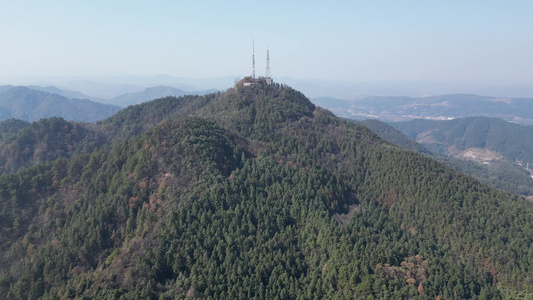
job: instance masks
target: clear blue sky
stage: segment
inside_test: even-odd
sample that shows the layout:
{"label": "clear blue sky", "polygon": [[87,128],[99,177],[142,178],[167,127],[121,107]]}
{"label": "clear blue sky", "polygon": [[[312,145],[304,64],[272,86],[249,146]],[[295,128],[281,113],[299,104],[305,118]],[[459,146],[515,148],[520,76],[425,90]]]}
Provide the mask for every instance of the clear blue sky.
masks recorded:
{"label": "clear blue sky", "polygon": [[250,74],[252,39],[255,39],[257,74],[264,75],[267,45],[270,49],[273,77],[312,78],[351,81],[400,80],[479,81],[533,84],[533,1],[261,1],[154,1],[7,1],[0,1],[0,79],[16,76],[110,76],[167,74],[172,76],[201,78]]}

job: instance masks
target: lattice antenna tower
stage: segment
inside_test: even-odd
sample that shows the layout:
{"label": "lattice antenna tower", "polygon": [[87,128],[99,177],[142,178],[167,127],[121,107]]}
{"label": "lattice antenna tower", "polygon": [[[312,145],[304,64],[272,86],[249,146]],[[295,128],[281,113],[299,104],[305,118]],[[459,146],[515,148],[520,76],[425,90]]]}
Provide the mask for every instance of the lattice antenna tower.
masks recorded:
{"label": "lattice antenna tower", "polygon": [[255,50],[254,41],[253,39],[253,44],[252,61],[253,66],[252,64],[253,69],[252,80],[253,81],[255,81]]}
{"label": "lattice antenna tower", "polygon": [[271,85],[271,75],[270,62],[269,53],[269,49],[267,46],[267,57],[266,74],[266,81],[268,85]]}

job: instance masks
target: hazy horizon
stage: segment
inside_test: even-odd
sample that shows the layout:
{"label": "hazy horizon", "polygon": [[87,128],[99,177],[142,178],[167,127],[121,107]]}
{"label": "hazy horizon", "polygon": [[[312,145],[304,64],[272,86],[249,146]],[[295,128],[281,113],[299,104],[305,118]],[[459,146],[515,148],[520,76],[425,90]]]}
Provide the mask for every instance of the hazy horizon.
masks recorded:
{"label": "hazy horizon", "polygon": [[[454,82],[391,80],[356,82],[351,82],[339,80],[324,80],[313,78],[300,79],[286,76],[273,78],[275,82],[289,85],[301,91],[311,98],[330,97],[344,99],[356,99],[367,96],[399,96],[420,97],[451,94],[474,94],[484,96],[520,98],[533,98],[533,87],[526,85],[507,85],[499,83],[469,82]],[[74,76],[42,77],[24,77],[14,78],[4,82],[0,81],[0,85],[34,85],[43,87],[52,86],[63,89],[82,93],[88,96],[103,99],[109,99],[127,93],[138,92],[144,89],[159,86],[166,86],[180,89],[186,91],[199,91],[213,89],[223,91],[233,86],[235,81],[247,75],[240,75],[206,78],[194,78],[176,77],[168,75],[146,76],[132,76]]]}
{"label": "hazy horizon", "polygon": [[[409,1],[357,1],[313,2],[287,1],[214,3],[186,1],[171,3],[160,1],[145,2],[107,1],[74,2],[52,1],[37,3],[5,1],[0,12],[0,84],[24,83],[24,78],[48,78],[49,83],[54,78],[83,78],[170,77],[199,82],[206,79],[225,78],[231,83],[231,77],[251,75],[252,40],[255,40],[256,76],[265,75],[266,49],[270,49],[271,66],[273,79],[290,78],[300,82],[330,82],[334,85],[367,84],[386,94],[388,89],[402,91],[397,84],[403,82],[413,86],[403,89],[410,92],[416,82],[429,84],[412,93],[424,95],[431,85],[448,86],[435,91],[463,92],[491,90],[510,91],[516,94],[499,96],[533,95],[529,88],[533,86],[533,39],[530,33],[533,23],[533,3],[526,1],[443,2]],[[364,94],[355,92],[352,97]],[[30,80],[24,84],[36,84]]]}
{"label": "hazy horizon", "polygon": [[3,4],[1,14],[0,79],[19,76],[115,76],[168,74],[177,77],[208,78],[251,73],[252,38],[255,40],[256,74],[264,74],[267,46],[270,50],[273,77],[313,78],[354,82],[384,80],[477,81],[501,82],[507,84],[531,84],[533,80],[533,39],[531,35],[533,4],[528,1],[440,2],[404,1],[400,2],[378,1],[351,1],[325,2],[293,1],[212,3],[185,1],[170,3],[159,1],[152,2],[98,1],[83,2],[55,1],[32,3],[8,1]]}

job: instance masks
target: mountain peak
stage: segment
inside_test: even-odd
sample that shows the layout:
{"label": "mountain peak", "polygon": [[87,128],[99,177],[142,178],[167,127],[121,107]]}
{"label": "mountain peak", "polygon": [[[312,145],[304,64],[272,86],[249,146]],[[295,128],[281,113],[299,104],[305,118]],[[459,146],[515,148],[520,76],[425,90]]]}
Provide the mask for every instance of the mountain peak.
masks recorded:
{"label": "mountain peak", "polygon": [[[85,155],[76,155],[0,177],[0,297],[6,299],[93,298],[98,299],[187,297],[206,298],[295,298],[302,294],[307,298],[408,298],[424,297],[416,286],[423,286],[428,298],[503,298],[507,294],[529,293],[532,289],[529,275],[533,262],[530,254],[533,218],[531,202],[489,188],[429,158],[397,147],[380,139],[364,126],[343,121],[318,109],[301,93],[285,85],[265,85],[260,82],[252,85],[237,84],[226,92],[197,96],[168,97],[129,107],[110,119],[94,125],[116,142]],[[56,142],[57,133],[87,143],[85,138],[76,139],[76,127],[60,119],[31,126],[45,138],[40,129],[50,128],[49,145],[36,140],[35,157],[41,157],[49,147],[74,144]],[[20,141],[5,149],[25,149]]]}
{"label": "mountain peak", "polygon": [[242,134],[246,136],[256,134],[262,135],[274,133],[275,129],[281,127],[282,123],[295,121],[303,117],[312,117],[316,106],[302,93],[282,84],[275,83],[268,86],[264,80],[260,79],[250,85],[245,85],[245,80],[241,80],[232,88],[223,93],[216,94],[213,100],[207,105],[197,112],[199,115],[216,120],[219,123],[234,129]]}

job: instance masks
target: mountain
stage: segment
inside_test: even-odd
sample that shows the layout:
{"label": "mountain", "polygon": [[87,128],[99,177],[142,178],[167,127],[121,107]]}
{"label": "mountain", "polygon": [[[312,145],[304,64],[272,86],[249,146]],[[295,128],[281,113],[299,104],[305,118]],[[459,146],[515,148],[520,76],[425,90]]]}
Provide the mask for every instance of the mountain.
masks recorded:
{"label": "mountain", "polygon": [[525,168],[527,162],[533,162],[533,127],[510,123],[497,118],[477,117],[461,118],[447,121],[415,120],[406,122],[392,123],[393,126],[434,152],[473,160],[484,163],[505,159],[520,164]]}
{"label": "mountain", "polygon": [[263,82],[247,86],[242,81],[226,92],[199,96],[167,97],[127,108],[94,126],[111,137],[110,143],[91,152],[40,164],[0,178],[0,297],[8,299],[167,299],[203,298],[224,299],[365,298],[408,299],[525,298],[533,294],[530,270],[533,265],[533,203],[523,198],[492,189],[425,156],[403,149],[381,139],[366,127],[345,121],[314,105],[301,93],[285,85],[267,85]]}
{"label": "mountain", "polygon": [[105,118],[117,112],[119,108],[115,106],[98,103],[88,100],[72,100],[59,95],[35,90],[23,86],[11,88],[0,93],[0,120],[12,118],[20,119],[26,121],[35,121],[42,118],[59,117],[69,120],[84,122],[94,122]]}
{"label": "mountain", "polygon": [[131,93],[141,91],[144,87],[134,84],[125,83],[105,82],[100,82],[92,80],[78,80],[69,80],[65,82],[63,81],[54,83],[54,85],[62,89],[77,91],[84,94],[97,98],[102,99],[110,99],[126,93]]}
{"label": "mountain", "polygon": [[36,164],[55,160],[60,157],[70,157],[75,154],[92,152],[97,148],[102,146],[107,142],[107,138],[101,131],[95,130],[89,126],[73,122],[68,122],[60,118],[54,117],[47,119],[42,119],[36,122],[29,124],[13,119],[8,120],[0,123],[0,128],[20,128],[0,141],[0,174],[9,173],[14,173],[20,169],[29,167]]}
{"label": "mountain", "polygon": [[141,105],[128,107],[109,118],[96,124],[80,123],[69,121],[56,117],[45,119],[30,123],[16,119],[10,119],[0,122],[0,174],[16,172],[39,163],[49,162],[61,157],[71,157],[77,154],[89,153],[98,148],[114,142],[127,140],[155,126],[163,120],[175,115],[190,112],[197,108],[197,104],[190,105],[191,99],[197,99],[197,96],[186,96],[181,98],[167,97]]}
{"label": "mountain", "polygon": [[[278,77],[276,81],[285,83],[301,91],[311,98],[326,97],[345,99],[356,99],[371,96],[391,97],[401,95],[411,97],[426,97],[430,95],[464,94],[489,95],[496,97],[527,98],[533,97],[533,89],[530,84],[526,83],[507,84],[499,82],[459,82],[455,81],[440,82],[416,80],[384,80],[364,81],[342,80],[329,80],[314,78],[304,78]],[[137,92],[147,87],[158,86],[170,86],[187,91],[215,89],[224,91],[234,85],[236,78],[242,78],[242,74],[211,78],[196,78],[178,77],[166,75],[144,76],[74,76],[18,77],[6,78],[6,82],[15,83],[19,85],[37,84],[43,86],[53,85],[66,90],[78,91],[95,98],[108,99],[127,93]]]}
{"label": "mountain", "polygon": [[34,90],[46,92],[51,94],[55,94],[71,99],[86,99],[97,102],[101,102],[104,100],[97,98],[91,97],[79,92],[75,91],[71,91],[62,89],[52,86],[48,86],[44,87],[34,85],[30,85],[26,87]]}
{"label": "mountain", "polygon": [[1,86],[0,87],[0,93],[13,88],[16,86],[10,85],[3,85]]}
{"label": "mountain", "polygon": [[185,91],[171,87],[165,86],[158,86],[154,87],[150,87],[138,92],[132,93],[128,93],[108,100],[108,103],[122,107],[125,107],[131,105],[139,104],[146,101],[164,97],[169,96],[197,95],[201,95],[216,92],[216,90],[198,91]]}
{"label": "mountain", "polygon": [[417,153],[430,155],[433,153],[428,150],[414,140],[395,128],[381,121],[373,119],[366,119],[368,120],[359,121],[359,123],[370,129],[380,137],[392,143],[401,147]]}
{"label": "mountain", "polygon": [[[489,154],[490,150],[472,149],[462,152],[459,156],[457,150],[452,153],[441,151],[443,145],[424,144],[423,146],[405,134],[405,133],[413,135],[413,128],[423,131],[425,135],[430,135],[430,130],[426,131],[427,127],[421,126],[416,126],[417,123],[443,123],[439,121],[431,121],[419,120],[396,123],[394,125],[406,131],[404,133],[383,122],[369,119],[360,122],[384,139],[397,145],[415,152],[430,156],[437,160],[442,162],[460,172],[473,176],[482,182],[491,186],[508,192],[531,197],[533,194],[533,180],[521,161],[518,165],[513,159],[504,159],[494,160],[490,162],[470,156],[466,156],[462,154],[475,152],[480,153],[485,152]],[[513,153],[522,152],[526,153],[532,149],[523,142],[528,139],[527,135],[531,135],[529,128],[505,122],[495,118],[495,122],[505,126],[509,125],[508,132],[509,145],[513,147],[523,147],[516,151],[510,151],[507,155],[511,157]],[[476,121],[491,120],[483,117],[477,118],[468,118],[467,121]],[[483,132],[468,135],[483,138]],[[437,152],[433,152],[424,147],[425,145]],[[459,120],[447,121],[445,123],[452,123]],[[424,138],[419,141],[424,143]],[[504,158],[500,154],[498,158]],[[456,142],[461,141],[459,137]],[[511,140],[516,138],[515,142]],[[520,132],[525,135],[521,136]],[[455,147],[455,145],[447,149]],[[494,143],[494,141],[488,143]]]}
{"label": "mountain", "polygon": [[15,119],[10,119],[0,122],[0,142],[2,142],[12,135],[17,133],[20,130],[24,128],[29,125],[29,123],[21,120]]}
{"label": "mountain", "polygon": [[491,97],[463,94],[452,94],[439,96],[421,97],[365,97],[360,99],[348,100],[329,98],[322,98],[312,99],[315,103],[329,109],[337,115],[348,118],[361,119],[372,118],[390,122],[405,121],[415,119],[422,119],[445,120],[457,118],[480,116],[493,117],[524,124],[533,124],[533,98],[515,98]]}
{"label": "mountain", "polygon": [[310,97],[315,98],[330,97],[344,99],[354,99],[372,96],[387,97],[394,97],[400,95],[411,97],[426,97],[430,95],[465,94],[490,95],[497,97],[528,98],[533,97],[533,89],[527,84],[516,84],[512,85],[499,82],[455,82],[451,81],[445,82],[438,82],[415,80],[394,80],[358,81],[329,80],[313,79],[296,79],[288,77],[281,78],[281,80],[300,90]]}
{"label": "mountain", "polygon": [[135,93],[149,87],[160,86],[168,86],[187,91],[202,91],[212,89],[221,90],[225,90],[233,86],[236,80],[239,76],[230,76],[215,78],[184,78],[165,75],[159,75],[155,76],[106,76],[90,77],[86,76],[48,77],[12,78],[12,82],[16,82],[20,85],[37,84],[42,86],[49,85],[55,86],[63,90],[77,91],[89,96],[91,100],[104,99],[103,103],[108,100],[121,95],[129,93]]}

